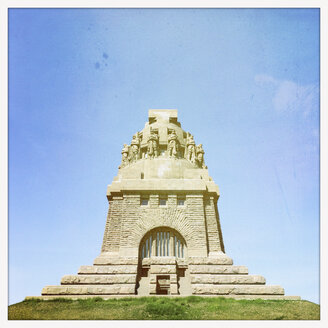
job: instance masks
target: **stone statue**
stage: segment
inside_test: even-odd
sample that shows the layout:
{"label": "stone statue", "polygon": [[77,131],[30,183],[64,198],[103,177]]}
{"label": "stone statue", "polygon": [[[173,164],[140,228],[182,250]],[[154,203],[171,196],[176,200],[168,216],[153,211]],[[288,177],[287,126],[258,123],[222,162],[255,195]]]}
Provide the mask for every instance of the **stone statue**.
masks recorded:
{"label": "stone statue", "polygon": [[120,166],[118,167],[121,168],[126,167],[129,163],[129,155],[128,157],[129,151],[129,146],[125,144],[124,144],[123,148],[121,152],[122,156],[122,161]]}
{"label": "stone statue", "polygon": [[151,132],[149,137],[148,140],[147,154],[149,158],[153,158],[158,156],[158,137],[156,133]]}
{"label": "stone statue", "polygon": [[195,149],[195,142],[192,135],[189,132],[187,135],[187,140],[186,144],[187,148],[187,161],[188,159],[191,163],[195,163],[195,158],[196,154]]}
{"label": "stone statue", "polygon": [[204,153],[205,153],[203,149],[202,144],[199,144],[196,148],[196,157],[197,155],[196,161],[196,165],[197,163],[198,167],[205,169],[208,167],[206,165],[205,167],[204,158]]}
{"label": "stone statue", "polygon": [[130,162],[136,162],[139,158],[139,152],[140,140],[137,132],[133,137],[131,142],[130,153]]}
{"label": "stone statue", "polygon": [[168,153],[169,157],[177,157],[178,149],[178,141],[177,136],[175,130],[174,130],[169,134],[168,139]]}

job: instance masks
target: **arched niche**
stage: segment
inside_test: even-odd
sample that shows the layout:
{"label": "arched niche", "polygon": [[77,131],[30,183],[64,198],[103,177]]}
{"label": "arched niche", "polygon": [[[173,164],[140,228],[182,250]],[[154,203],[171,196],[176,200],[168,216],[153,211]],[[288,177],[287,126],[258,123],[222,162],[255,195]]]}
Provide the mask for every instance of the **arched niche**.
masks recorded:
{"label": "arched niche", "polygon": [[149,231],[145,234],[141,240],[139,247],[139,257],[141,260],[145,258],[156,257],[166,257],[187,258],[187,245],[184,238],[182,236],[178,231],[169,227],[163,226],[161,227],[157,227]]}

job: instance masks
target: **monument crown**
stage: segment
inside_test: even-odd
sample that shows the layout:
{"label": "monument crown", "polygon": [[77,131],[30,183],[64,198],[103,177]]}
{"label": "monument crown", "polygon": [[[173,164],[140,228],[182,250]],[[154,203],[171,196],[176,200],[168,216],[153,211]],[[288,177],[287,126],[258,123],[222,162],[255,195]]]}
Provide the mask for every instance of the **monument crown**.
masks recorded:
{"label": "monument crown", "polygon": [[172,120],[177,120],[177,110],[175,109],[149,109],[148,113],[149,121],[156,119],[167,121]]}
{"label": "monument crown", "polygon": [[146,122],[145,127],[133,135],[130,145],[124,144],[121,152],[122,158],[118,173],[111,185],[108,186],[107,193],[108,199],[128,188],[130,190],[134,190],[135,192],[157,190],[177,192],[181,193],[195,191],[203,192],[205,190],[215,198],[219,198],[219,191],[218,187],[210,177],[204,159],[204,150],[202,144],[197,145],[192,135],[181,128],[181,124],[177,120],[177,110],[151,109],[149,112],[149,119],[150,123]]}
{"label": "monument crown", "polygon": [[186,159],[192,164],[194,168],[199,168],[206,169],[204,158],[204,151],[201,144],[197,146],[196,145],[192,135],[181,128],[181,124],[177,120],[177,110],[173,109],[150,109],[148,113],[149,120],[145,125],[144,129],[134,134],[130,145],[124,144],[122,151],[122,161],[119,167],[121,169],[137,162],[141,159],[167,158],[180,159]]}

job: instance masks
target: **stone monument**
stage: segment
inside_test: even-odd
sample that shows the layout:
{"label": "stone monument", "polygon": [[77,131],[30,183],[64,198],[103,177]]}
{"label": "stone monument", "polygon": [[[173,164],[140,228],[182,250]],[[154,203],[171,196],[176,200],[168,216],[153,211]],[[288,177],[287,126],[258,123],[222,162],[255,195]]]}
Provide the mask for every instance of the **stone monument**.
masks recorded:
{"label": "stone monument", "polygon": [[104,298],[139,295],[213,295],[237,298],[288,299],[301,299],[296,296],[285,296],[283,287],[277,286],[266,286],[264,277],[257,275],[249,275],[247,267],[233,264],[232,259],[225,254],[225,250],[217,205],[219,194],[218,187],[209,175],[205,164],[203,144],[197,145],[192,134],[184,131],[177,119],[177,110],[149,110],[149,120],[145,125],[144,129],[134,134],[130,145],[123,144],[122,159],[117,175],[107,189],[107,196],[109,207],[100,255],[94,261],[93,265],[81,266],[77,275],[66,275],[62,277],[60,286],[45,286],[42,291],[42,298],[47,299],[60,297],[81,298],[100,296]]}

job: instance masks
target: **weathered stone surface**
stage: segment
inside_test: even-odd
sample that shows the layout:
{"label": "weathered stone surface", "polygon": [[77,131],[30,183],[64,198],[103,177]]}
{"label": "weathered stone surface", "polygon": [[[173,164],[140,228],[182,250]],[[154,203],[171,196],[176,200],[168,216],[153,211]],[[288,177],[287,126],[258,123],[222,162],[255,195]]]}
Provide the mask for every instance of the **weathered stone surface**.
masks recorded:
{"label": "weathered stone surface", "polygon": [[248,270],[247,267],[243,266],[213,265],[189,265],[190,274],[191,273],[199,273],[220,274],[248,274]]}
{"label": "weathered stone surface", "polygon": [[150,273],[165,274],[176,273],[176,265],[152,265],[150,269]]}
{"label": "weathered stone surface", "polygon": [[98,286],[92,285],[81,285],[77,286],[73,285],[63,286],[48,286],[44,287],[42,291],[42,295],[90,295],[113,294],[135,294],[135,284],[117,284],[113,285],[102,285]]}
{"label": "weathered stone surface", "polygon": [[225,255],[223,255],[219,257],[212,257],[214,258],[208,257],[190,257],[188,260],[189,264],[194,265],[232,265],[233,263],[232,259]]}
{"label": "weathered stone surface", "polygon": [[[157,275],[151,273],[149,276],[149,283],[156,284],[157,279]],[[168,274],[170,277],[170,283],[175,283],[176,285],[177,281],[177,275],[175,274]]]}
{"label": "weathered stone surface", "polygon": [[185,267],[188,267],[188,264],[187,259],[179,258],[178,257],[177,262],[178,267],[183,267],[181,268]]}
{"label": "weathered stone surface", "polygon": [[148,258],[144,258],[142,261],[142,265],[149,265],[153,264],[158,265],[174,265],[178,262],[177,261],[176,257],[164,257],[155,256]]}
{"label": "weathered stone surface", "polygon": [[121,284],[128,283],[126,284],[136,283],[136,274],[126,274],[104,275],[99,274],[95,275],[89,275],[85,274],[83,275],[67,275],[63,276],[61,280],[61,284]]}
{"label": "weathered stone surface", "polygon": [[150,281],[149,277],[141,277],[141,280],[140,278],[137,290],[137,295],[140,295],[145,296],[149,295],[149,291]]}
{"label": "weathered stone surface", "polygon": [[153,256],[149,258],[144,258],[142,261],[142,265],[144,266],[148,266],[153,264],[164,265],[174,265],[176,264],[181,267],[189,265],[187,260],[183,258],[179,258],[171,256],[160,257],[158,256]]}
{"label": "weathered stone surface", "polygon": [[149,294],[154,295],[156,295],[157,289],[156,288],[156,284],[149,284]]}
{"label": "weathered stone surface", "polygon": [[219,295],[223,294],[238,295],[284,295],[284,289],[279,286],[269,286],[247,285],[224,285],[202,284],[192,284],[192,294],[215,294]]}
{"label": "weathered stone surface", "polygon": [[97,265],[137,265],[138,263],[138,258],[132,257],[126,257],[114,258],[98,256],[94,261],[94,264]]}
{"label": "weathered stone surface", "polygon": [[191,283],[196,284],[265,284],[265,278],[261,276],[257,275],[226,275],[198,274],[196,275],[192,274],[191,277]]}
{"label": "weathered stone surface", "polygon": [[122,274],[127,273],[125,274],[133,273],[137,273],[137,265],[105,265],[97,266],[93,265],[95,266],[81,266],[78,272],[80,274]]}
{"label": "weathered stone surface", "polygon": [[171,295],[175,295],[178,294],[178,285],[175,283],[171,283],[170,286],[170,293]]}

